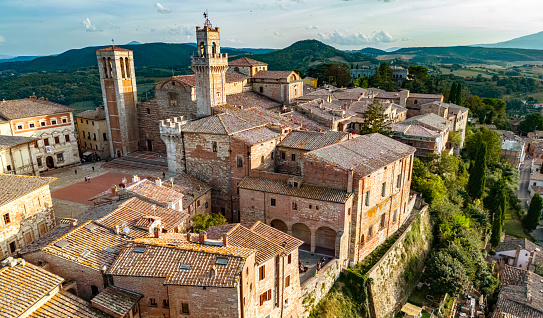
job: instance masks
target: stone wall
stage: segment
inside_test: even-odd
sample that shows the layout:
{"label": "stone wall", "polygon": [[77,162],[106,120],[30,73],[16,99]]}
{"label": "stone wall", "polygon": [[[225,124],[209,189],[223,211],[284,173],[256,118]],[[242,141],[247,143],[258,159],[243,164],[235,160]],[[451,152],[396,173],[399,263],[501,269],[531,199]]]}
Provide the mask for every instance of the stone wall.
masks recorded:
{"label": "stone wall", "polygon": [[318,302],[324,297],[325,297],[341,273],[341,268],[340,260],[334,259],[324,266],[320,274],[311,278],[301,286],[302,302],[300,312],[300,317],[308,317],[311,311]]}
{"label": "stone wall", "polygon": [[432,238],[432,233],[429,213],[426,204],[419,213],[414,215],[404,224],[400,230],[401,233],[399,237],[386,253],[368,272],[368,276],[373,280],[371,286],[371,295],[373,302],[373,312],[376,318],[391,318],[400,310],[419,280],[426,257],[430,250]]}

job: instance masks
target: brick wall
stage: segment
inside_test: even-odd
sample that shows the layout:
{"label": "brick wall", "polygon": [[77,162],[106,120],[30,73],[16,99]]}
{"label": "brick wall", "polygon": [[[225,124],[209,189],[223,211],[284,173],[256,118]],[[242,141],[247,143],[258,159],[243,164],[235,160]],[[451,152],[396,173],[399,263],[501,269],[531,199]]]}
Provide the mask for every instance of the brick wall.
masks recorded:
{"label": "brick wall", "polygon": [[[170,286],[164,284],[166,278],[141,277],[125,276],[112,276],[114,286],[120,287],[143,295],[139,302],[140,313],[141,317],[184,317],[177,314],[181,311],[179,311],[171,315],[170,306],[164,307],[164,300],[168,301],[169,305],[174,300],[169,298],[168,290]],[[156,306],[151,305],[151,299],[155,299]]]}
{"label": "brick wall", "polygon": [[[303,159],[303,154],[309,152],[302,150],[297,149],[282,147],[277,147],[275,154],[275,158],[276,172],[289,174],[294,175],[301,175],[301,162]],[[292,160],[292,155],[295,155],[295,160]]]}
{"label": "brick wall", "polygon": [[308,317],[311,311],[314,307],[329,291],[339,276],[342,268],[340,260],[335,259],[326,264],[321,270],[319,274],[306,281],[301,287],[301,296],[300,317]]}

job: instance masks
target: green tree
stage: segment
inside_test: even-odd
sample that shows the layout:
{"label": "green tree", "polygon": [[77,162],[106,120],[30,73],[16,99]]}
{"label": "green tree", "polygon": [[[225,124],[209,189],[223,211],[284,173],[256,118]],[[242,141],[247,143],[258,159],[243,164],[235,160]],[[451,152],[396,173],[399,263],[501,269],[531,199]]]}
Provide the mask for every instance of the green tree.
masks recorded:
{"label": "green tree", "polygon": [[486,152],[487,148],[485,143],[481,143],[474,165],[475,166],[471,167],[470,176],[468,182],[467,191],[472,199],[480,199],[484,193],[486,177]]}
{"label": "green tree", "polygon": [[466,156],[468,159],[473,160],[475,159],[481,144],[485,143],[487,147],[487,151],[486,162],[487,166],[495,165],[500,162],[501,147],[501,143],[499,137],[497,133],[486,128],[487,127],[482,127],[478,132],[471,134],[466,133],[466,138],[465,147],[463,152],[463,156]]}
{"label": "green tree", "polygon": [[497,213],[501,221],[503,219],[502,212],[506,210],[507,206],[508,197],[507,190],[507,184],[506,179],[502,178],[494,183],[495,184],[491,187],[489,195],[484,199],[484,204],[486,208],[490,211],[491,219]]}
{"label": "green tree", "polygon": [[193,228],[194,232],[199,233],[200,231],[204,231],[213,226],[222,225],[228,223],[224,216],[218,213],[204,213],[202,214],[196,214],[192,219]]}
{"label": "green tree", "polygon": [[362,77],[360,77],[353,80],[353,86],[355,87],[368,88],[369,86],[368,78],[364,76]]}
{"label": "green tree", "polygon": [[413,189],[421,193],[423,198],[429,203],[439,202],[446,197],[447,191],[443,179],[439,176],[432,173],[428,173],[423,177],[417,177],[413,176]]}
{"label": "green tree", "polygon": [[502,226],[501,218],[499,214],[501,214],[501,211],[495,211],[494,215],[491,238],[490,237],[490,242],[492,246],[498,246],[501,240]]}
{"label": "green tree", "polygon": [[376,74],[371,77],[369,81],[370,86],[382,89],[386,91],[396,91],[394,82],[392,76],[392,72],[390,68],[386,63],[382,63],[377,70]]}
{"label": "green tree", "polygon": [[449,103],[453,103],[456,97],[456,83],[453,82],[451,86],[451,88],[447,98],[447,102]]}
{"label": "green tree", "polygon": [[379,133],[387,136],[391,136],[391,123],[389,119],[388,115],[385,114],[383,109],[379,100],[375,99],[362,114],[363,122],[361,125],[361,129],[360,133],[362,134]]}
{"label": "green tree", "polygon": [[439,164],[438,171],[441,176],[455,176],[458,168],[458,160],[455,156],[447,154],[446,152],[442,152],[441,157],[439,161]]}
{"label": "green tree", "polygon": [[543,116],[538,112],[534,113],[526,116],[524,120],[520,122],[518,129],[521,132],[525,134],[532,132],[536,130],[543,130]]}
{"label": "green tree", "polygon": [[454,297],[464,290],[464,289],[469,283],[469,279],[462,263],[458,260],[453,258],[451,255],[444,251],[433,252],[427,263],[425,274],[428,278],[432,286],[432,290],[438,290],[443,293],[448,293]]}
{"label": "green tree", "polygon": [[297,69],[293,70],[293,71],[298,74],[301,78],[305,78],[306,76],[306,74],[302,71],[298,69]]}
{"label": "green tree", "polygon": [[339,87],[345,87],[349,85],[351,81],[350,71],[350,67],[346,64],[331,64],[325,72],[324,75],[325,78],[329,84]]}
{"label": "green tree", "polygon": [[540,195],[536,193],[532,198],[529,206],[527,214],[525,218],[525,227],[528,231],[532,231],[536,228],[539,223],[540,218],[541,220],[541,215],[543,207],[543,199]]}
{"label": "green tree", "polygon": [[462,104],[462,90],[461,83],[458,83],[455,91],[454,102],[455,104],[460,105]]}

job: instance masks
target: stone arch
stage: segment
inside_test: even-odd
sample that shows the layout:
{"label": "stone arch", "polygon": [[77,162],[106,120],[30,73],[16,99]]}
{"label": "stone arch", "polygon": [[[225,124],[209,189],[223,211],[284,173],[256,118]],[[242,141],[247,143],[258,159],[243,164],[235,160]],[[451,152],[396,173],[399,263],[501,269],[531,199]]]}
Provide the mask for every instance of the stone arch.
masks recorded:
{"label": "stone arch", "polygon": [[328,227],[319,227],[315,233],[315,251],[319,253],[328,255],[335,256],[336,239],[337,233],[332,229]]}
{"label": "stone arch", "polygon": [[217,54],[217,46],[215,42],[213,42],[212,45],[212,53],[213,55]]}
{"label": "stone arch", "polygon": [[201,57],[205,57],[205,46],[204,42],[201,42],[199,46],[200,51],[200,55]]}
{"label": "stone arch", "polygon": [[303,241],[304,243],[301,247],[302,249],[310,251],[311,249],[311,232],[310,228],[306,225],[302,223],[297,223],[292,226],[292,236],[293,236]]}
{"label": "stone arch", "polygon": [[288,227],[286,223],[281,220],[277,219],[275,219],[271,221],[271,225],[272,227],[285,233],[288,233]]}

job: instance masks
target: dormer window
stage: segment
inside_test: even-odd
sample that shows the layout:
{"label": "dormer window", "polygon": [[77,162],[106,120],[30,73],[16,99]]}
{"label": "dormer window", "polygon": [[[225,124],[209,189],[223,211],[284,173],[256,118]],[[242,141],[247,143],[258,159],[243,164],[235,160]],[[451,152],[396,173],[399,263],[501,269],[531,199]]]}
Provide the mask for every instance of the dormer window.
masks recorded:
{"label": "dormer window", "polygon": [[23,128],[23,124],[17,124],[17,128],[18,130],[22,130]]}
{"label": "dormer window", "polygon": [[51,119],[51,125],[56,125],[57,123],[56,119]]}

